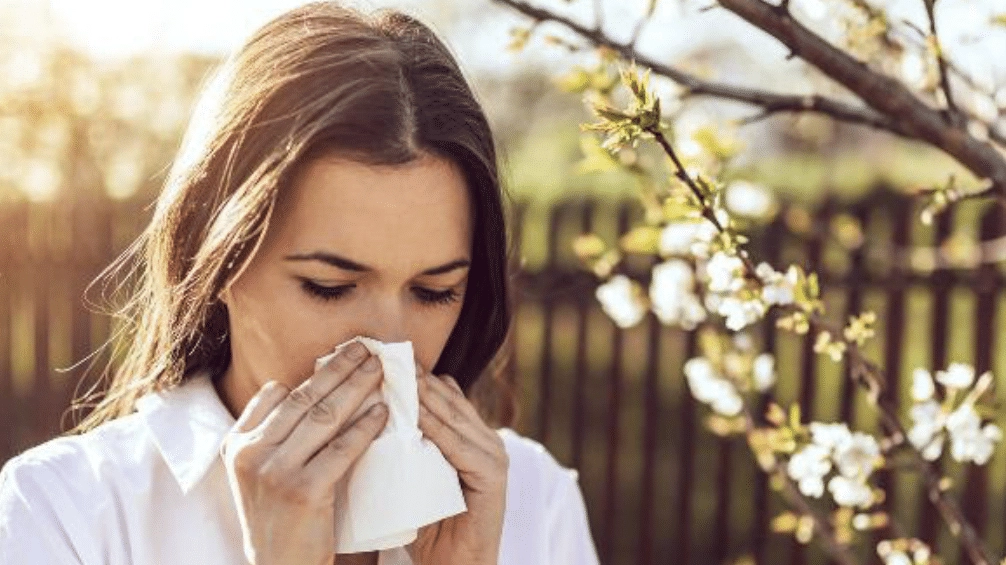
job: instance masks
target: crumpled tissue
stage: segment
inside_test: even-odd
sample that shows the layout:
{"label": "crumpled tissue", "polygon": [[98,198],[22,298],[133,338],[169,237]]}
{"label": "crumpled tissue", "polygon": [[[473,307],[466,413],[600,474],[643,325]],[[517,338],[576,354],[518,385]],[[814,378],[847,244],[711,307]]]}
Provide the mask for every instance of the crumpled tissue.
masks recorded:
{"label": "crumpled tissue", "polygon": [[[316,371],[345,347],[358,340],[382,362],[384,377],[379,391],[390,412],[386,426],[344,476],[336,493],[335,514],[335,553],[351,553],[388,549],[409,544],[417,538],[418,528],[467,511],[457,472],[434,443],[422,435],[418,425],[419,408],[418,387],[412,341],[388,343],[361,336],[357,336],[337,346],[333,352],[316,360]],[[379,400],[369,399],[361,405],[358,415]]]}

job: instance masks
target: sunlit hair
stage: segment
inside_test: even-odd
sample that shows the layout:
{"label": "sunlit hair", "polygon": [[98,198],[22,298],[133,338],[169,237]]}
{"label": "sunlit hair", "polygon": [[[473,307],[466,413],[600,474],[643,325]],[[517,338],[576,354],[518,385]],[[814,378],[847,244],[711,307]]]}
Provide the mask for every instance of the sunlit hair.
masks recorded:
{"label": "sunlit hair", "polygon": [[219,376],[231,361],[227,312],[218,294],[238,276],[262,240],[273,208],[299,163],[322,154],[336,153],[370,165],[406,164],[426,152],[451,160],[463,170],[472,201],[475,227],[468,287],[459,319],[433,372],[452,374],[466,391],[490,368],[507,334],[512,312],[507,273],[509,240],[504,225],[503,192],[498,176],[496,150],[487,120],[451,53],[427,26],[402,13],[385,9],[366,15],[332,2],[317,2],[287,12],[262,27],[228,59],[205,88],[147,227],[131,247],[101,274],[102,279],[130,267],[127,301],[115,312],[121,326],[114,336],[120,362],[108,364],[112,380],[92,412],[69,433],[80,433],[131,412],[138,396],[177,384],[200,370]]}

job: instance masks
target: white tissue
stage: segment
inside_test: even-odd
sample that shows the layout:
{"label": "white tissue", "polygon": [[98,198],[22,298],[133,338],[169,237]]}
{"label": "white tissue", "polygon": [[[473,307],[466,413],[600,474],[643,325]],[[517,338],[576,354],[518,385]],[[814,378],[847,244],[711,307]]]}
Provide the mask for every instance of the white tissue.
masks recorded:
{"label": "white tissue", "polygon": [[[343,348],[358,340],[382,361],[384,377],[381,387],[381,394],[390,411],[386,427],[348,471],[336,495],[335,512],[335,553],[352,553],[387,549],[405,545],[415,540],[420,527],[463,512],[467,511],[457,472],[444,457],[438,447],[422,434],[418,426],[419,402],[414,354],[411,341],[387,343],[362,336],[358,336],[337,346],[333,352],[316,360],[315,370],[319,369]],[[374,402],[361,405],[361,411]]]}

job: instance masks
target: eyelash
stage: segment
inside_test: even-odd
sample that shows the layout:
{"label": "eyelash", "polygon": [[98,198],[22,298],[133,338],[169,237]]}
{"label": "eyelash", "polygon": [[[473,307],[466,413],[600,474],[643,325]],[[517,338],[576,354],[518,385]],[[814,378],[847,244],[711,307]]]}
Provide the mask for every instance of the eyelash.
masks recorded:
{"label": "eyelash", "polygon": [[[308,279],[301,278],[301,286],[307,293],[314,297],[323,301],[337,300],[343,296],[356,285],[344,285],[332,287],[317,284]],[[428,306],[447,305],[457,301],[459,298],[459,294],[455,290],[435,291],[419,287],[415,287],[420,300],[423,304]]]}

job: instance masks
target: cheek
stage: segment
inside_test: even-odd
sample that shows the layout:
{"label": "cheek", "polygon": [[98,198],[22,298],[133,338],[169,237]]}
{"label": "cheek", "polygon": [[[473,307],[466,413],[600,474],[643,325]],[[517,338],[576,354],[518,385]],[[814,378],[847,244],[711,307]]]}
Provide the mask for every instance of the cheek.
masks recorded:
{"label": "cheek", "polygon": [[425,370],[432,371],[443,351],[459,317],[460,309],[442,312],[436,315],[425,314],[418,319],[418,327],[410,333],[417,359]]}
{"label": "cheek", "polygon": [[235,363],[245,368],[259,384],[274,378],[293,388],[313,373],[315,358],[325,354],[336,344],[328,339],[334,326],[338,325],[338,312],[314,305],[295,284],[264,272],[249,271],[232,286],[228,309],[231,328],[231,348]]}

